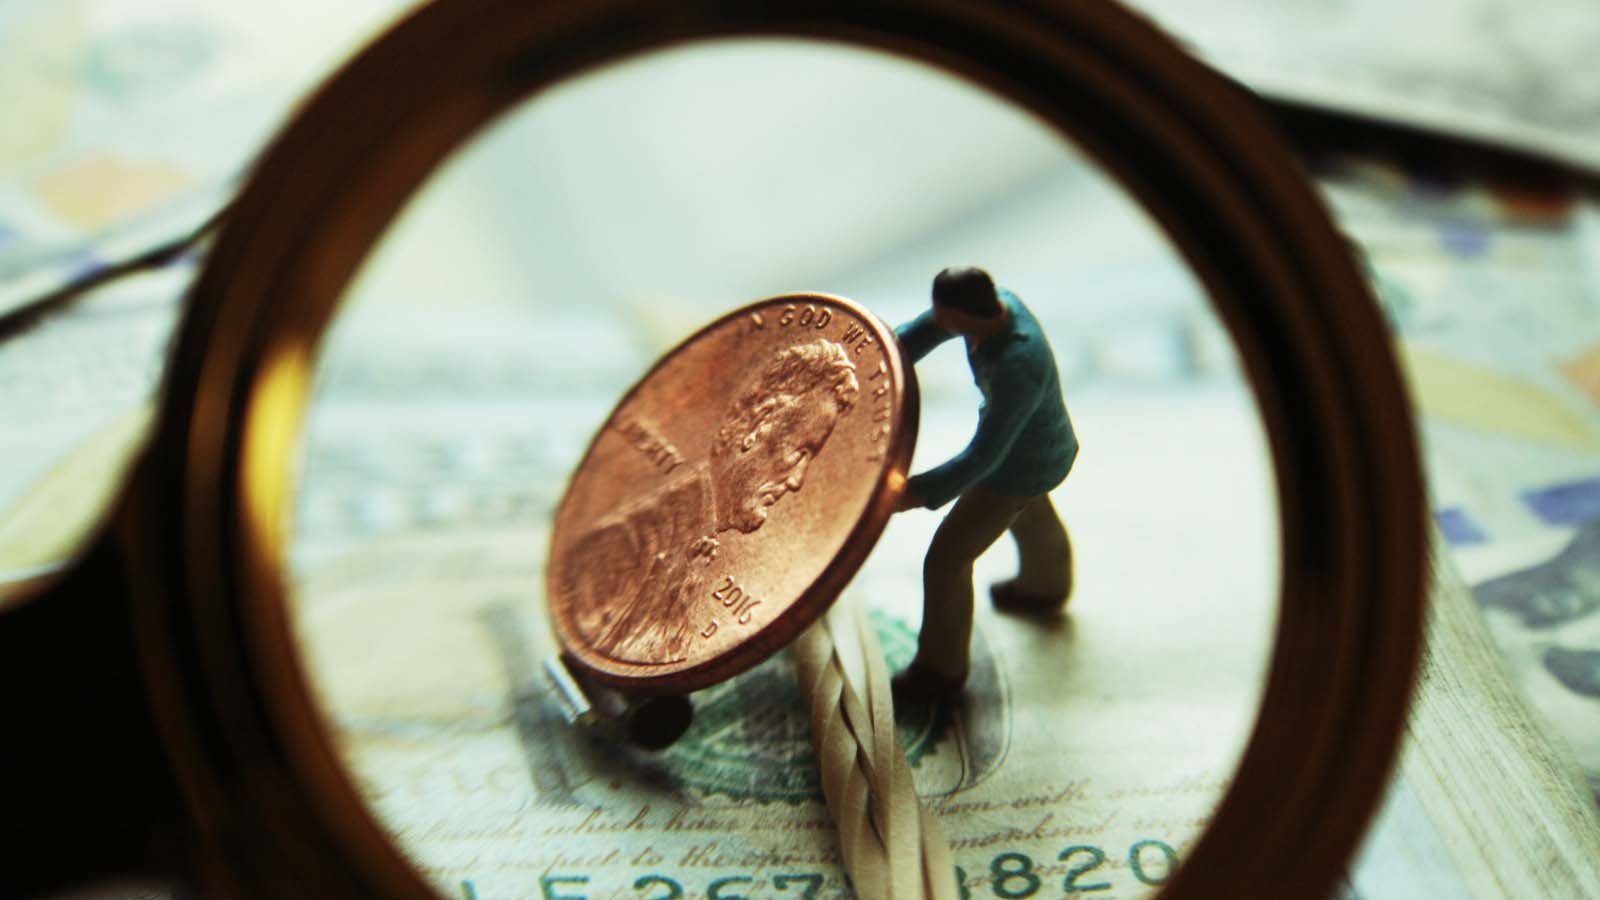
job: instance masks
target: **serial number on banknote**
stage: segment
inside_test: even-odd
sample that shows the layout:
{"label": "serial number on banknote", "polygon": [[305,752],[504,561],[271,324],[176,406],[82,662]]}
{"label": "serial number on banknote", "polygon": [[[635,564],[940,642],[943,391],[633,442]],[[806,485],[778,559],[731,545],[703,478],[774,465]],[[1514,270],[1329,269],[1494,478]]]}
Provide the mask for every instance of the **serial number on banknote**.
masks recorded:
{"label": "serial number on banknote", "polygon": [[[1128,845],[1124,865],[1099,846],[1086,844],[1071,845],[1058,852],[1053,860],[1040,862],[1028,853],[1012,850],[997,853],[988,860],[986,873],[973,874],[963,865],[955,866],[955,876],[963,900],[988,896],[1017,900],[1022,898],[1095,894],[1133,886],[1115,883],[1129,878],[1143,886],[1155,887],[1164,884],[1177,869],[1178,854],[1168,842],[1144,838]],[[578,872],[542,874],[538,880],[536,900],[598,900],[616,897],[636,897],[642,900],[676,900],[693,897],[709,900],[759,900],[766,897],[793,897],[799,900],[817,900],[830,879],[824,873],[795,871],[763,875],[727,873],[708,878],[702,883],[658,873],[639,874],[630,885],[616,884]],[[470,878],[461,883],[463,900],[489,900]]]}

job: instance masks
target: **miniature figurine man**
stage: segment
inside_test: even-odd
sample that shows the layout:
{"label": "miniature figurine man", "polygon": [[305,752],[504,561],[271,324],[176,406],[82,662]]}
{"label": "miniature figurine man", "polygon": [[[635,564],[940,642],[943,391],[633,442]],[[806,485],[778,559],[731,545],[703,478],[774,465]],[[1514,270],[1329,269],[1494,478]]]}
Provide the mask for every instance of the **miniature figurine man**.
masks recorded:
{"label": "miniature figurine man", "polygon": [[1039,615],[1057,614],[1065,606],[1073,584],[1069,539],[1048,494],[1066,478],[1079,446],[1064,403],[1054,356],[1038,321],[1012,292],[997,289],[986,271],[964,267],[944,269],[933,281],[931,309],[895,331],[902,347],[913,364],[949,338],[963,336],[971,372],[984,399],[975,435],[965,449],[942,465],[910,478],[897,510],[940,507],[953,499],[955,504],[936,531],[924,563],[924,611],[915,660],[892,681],[897,702],[940,702],[956,697],[967,677],[974,602],[973,571],[975,560],[1009,530],[1018,548],[1020,567],[1017,577],[991,586],[991,600],[999,611]]}

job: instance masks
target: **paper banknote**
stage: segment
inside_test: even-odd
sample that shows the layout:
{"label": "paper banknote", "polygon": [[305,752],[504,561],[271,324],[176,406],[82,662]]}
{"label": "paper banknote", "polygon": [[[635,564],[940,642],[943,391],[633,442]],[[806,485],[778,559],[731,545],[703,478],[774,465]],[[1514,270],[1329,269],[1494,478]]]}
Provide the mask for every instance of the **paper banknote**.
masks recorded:
{"label": "paper banknote", "polygon": [[1600,799],[1600,561],[1600,331],[1600,207],[1593,199],[1471,182],[1446,189],[1393,168],[1348,163],[1330,166],[1321,181],[1344,227],[1365,253],[1398,337],[1418,408],[1435,516],[1481,606],[1514,680],[1582,764]]}
{"label": "paper banknote", "polygon": [[409,3],[404,0],[353,0],[334,4],[293,0],[268,7],[189,0],[15,0],[0,5],[0,104],[8,122],[0,132],[0,313],[73,277],[128,256],[197,226],[225,203],[240,176],[298,100],[348,54]]}
{"label": "paper banknote", "polygon": [[1545,0],[1527,5],[1494,0],[1435,0],[1398,4],[1375,0],[1289,0],[1217,3],[1212,0],[1132,0],[1131,4],[1173,32],[1199,56],[1265,96],[1530,152],[1591,170],[1600,169],[1600,77],[1592,63],[1600,51],[1600,15],[1588,0]]}
{"label": "paper banknote", "polygon": [[0,583],[14,582],[55,571],[72,557],[89,529],[101,518],[120,483],[121,476],[148,423],[151,400],[178,315],[177,299],[195,274],[191,261],[128,279],[100,291],[89,301],[0,344],[0,461],[0,558]]}
{"label": "paper banknote", "polygon": [[1540,561],[1541,552],[1527,553],[1507,573],[1484,579],[1475,590],[1516,684],[1562,738],[1583,767],[1596,801],[1600,802],[1600,694],[1600,522],[1598,518],[1578,528],[1570,542],[1555,556]]}

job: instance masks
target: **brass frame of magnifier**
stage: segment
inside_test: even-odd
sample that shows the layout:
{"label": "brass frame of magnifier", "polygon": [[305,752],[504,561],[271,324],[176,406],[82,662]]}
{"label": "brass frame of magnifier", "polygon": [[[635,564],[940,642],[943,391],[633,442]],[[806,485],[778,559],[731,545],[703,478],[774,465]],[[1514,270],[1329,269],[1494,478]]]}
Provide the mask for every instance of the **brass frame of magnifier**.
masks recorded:
{"label": "brass frame of magnifier", "polygon": [[1411,416],[1384,325],[1357,269],[1313,191],[1246,92],[1190,59],[1143,21],[1110,3],[970,0],[539,0],[443,0],[412,14],[337,73],[272,145],[237,201],[191,295],[163,387],[158,425],[99,538],[62,578],[0,619],[5,811],[18,832],[1,842],[0,893],[12,896],[111,871],[175,874],[212,897],[425,898],[436,896],[374,819],[337,755],[302,669],[285,600],[282,526],[314,352],[353,271],[423,178],[489,120],[554,82],[605,62],[694,39],[735,36],[816,38],[889,51],[957,73],[1040,116],[1089,153],[1151,212],[1199,275],[1238,347],[1268,431],[1280,502],[1282,558],[1280,617],[1259,716],[1232,785],[1162,897],[1323,897],[1342,874],[1383,788],[1397,748],[1417,661],[1424,594],[1425,510]]}

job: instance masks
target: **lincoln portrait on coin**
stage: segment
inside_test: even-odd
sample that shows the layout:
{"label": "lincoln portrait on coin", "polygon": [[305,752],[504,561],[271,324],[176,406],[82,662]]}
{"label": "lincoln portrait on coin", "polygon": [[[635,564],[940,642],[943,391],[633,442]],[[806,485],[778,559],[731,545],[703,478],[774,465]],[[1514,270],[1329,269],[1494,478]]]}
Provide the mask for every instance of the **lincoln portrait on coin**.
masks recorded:
{"label": "lincoln portrait on coin", "polygon": [[781,349],[748,368],[726,404],[706,459],[668,472],[666,480],[601,520],[575,542],[561,574],[560,586],[577,612],[577,627],[597,650],[619,661],[660,664],[682,660],[697,632],[710,620],[704,613],[712,601],[710,564],[717,558],[721,534],[757,532],[784,495],[801,490],[808,467],[830,437],[836,422],[853,408],[860,390],[854,367],[841,344],[821,339]]}

